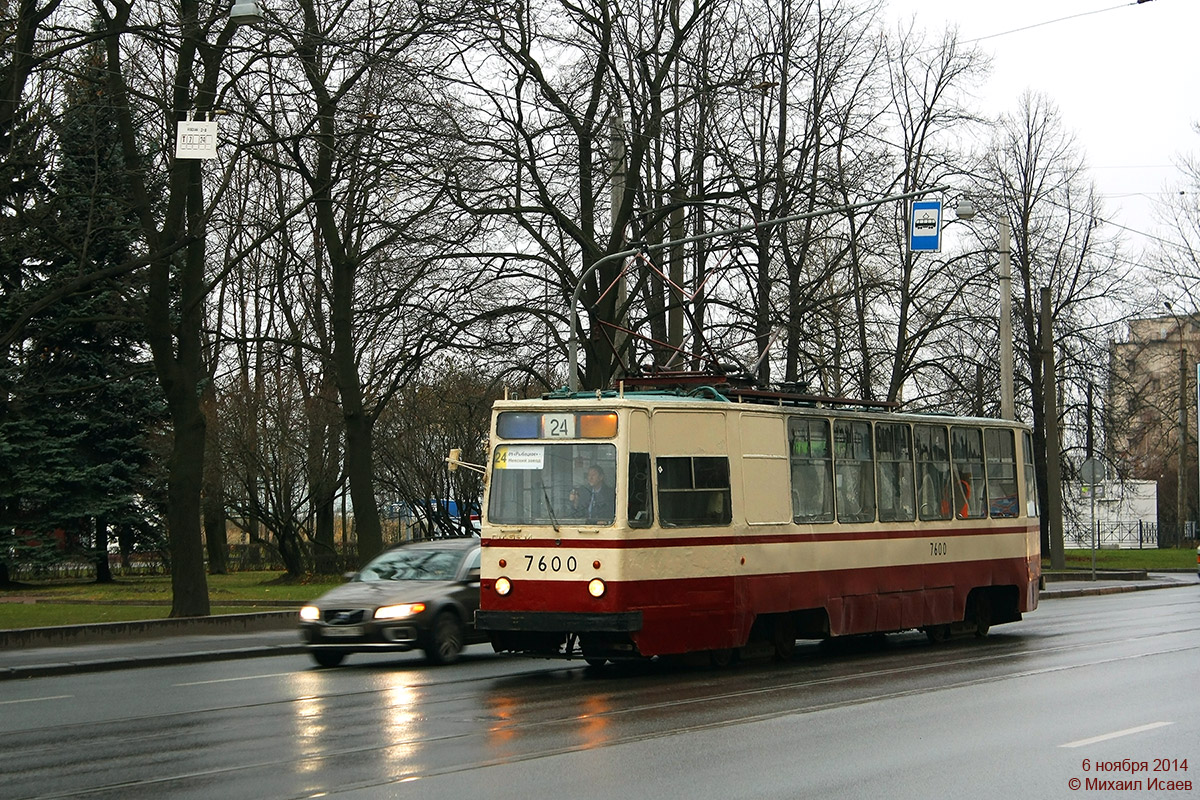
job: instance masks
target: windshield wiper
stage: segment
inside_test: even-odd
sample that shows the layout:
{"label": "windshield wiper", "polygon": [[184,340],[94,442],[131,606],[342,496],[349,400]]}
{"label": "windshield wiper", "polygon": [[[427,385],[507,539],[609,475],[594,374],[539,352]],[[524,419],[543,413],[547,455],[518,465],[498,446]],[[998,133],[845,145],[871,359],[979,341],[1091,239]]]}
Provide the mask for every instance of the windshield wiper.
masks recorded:
{"label": "windshield wiper", "polygon": [[560,530],[549,494],[543,481],[539,480],[550,517],[554,530],[557,534]]}

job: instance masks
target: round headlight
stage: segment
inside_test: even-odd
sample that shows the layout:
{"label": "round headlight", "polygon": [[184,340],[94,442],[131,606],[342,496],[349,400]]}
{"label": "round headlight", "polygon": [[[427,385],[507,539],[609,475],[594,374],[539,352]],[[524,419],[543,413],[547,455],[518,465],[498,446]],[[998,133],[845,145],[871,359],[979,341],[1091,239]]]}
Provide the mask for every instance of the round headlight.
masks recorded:
{"label": "round headlight", "polygon": [[601,597],[605,592],[606,586],[603,580],[599,578],[593,578],[588,585],[588,591],[591,596],[595,598]]}
{"label": "round headlight", "polygon": [[494,583],[494,589],[499,596],[506,596],[510,593],[512,588],[511,581],[507,578],[502,576],[496,579]]}

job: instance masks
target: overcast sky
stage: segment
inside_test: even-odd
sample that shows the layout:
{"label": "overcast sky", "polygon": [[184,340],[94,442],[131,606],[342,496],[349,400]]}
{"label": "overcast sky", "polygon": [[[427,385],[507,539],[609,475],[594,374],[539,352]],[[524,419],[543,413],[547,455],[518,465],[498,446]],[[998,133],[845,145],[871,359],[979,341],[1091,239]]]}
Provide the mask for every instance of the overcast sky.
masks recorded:
{"label": "overcast sky", "polygon": [[[1093,180],[1104,195],[1108,218],[1139,231],[1154,232],[1150,201],[1182,186],[1175,164],[1183,153],[1200,153],[1200,138],[1193,126],[1200,118],[1200,0],[1151,0],[1141,4],[1107,0],[888,0],[894,19],[915,18],[918,25],[934,33],[954,24],[962,42],[973,41],[993,57],[993,73],[981,91],[982,111],[989,114],[1015,111],[1020,94],[1027,88],[1048,95],[1060,109],[1063,127],[1074,133],[1092,171]],[[1144,238],[1129,234],[1128,242],[1137,250]]]}

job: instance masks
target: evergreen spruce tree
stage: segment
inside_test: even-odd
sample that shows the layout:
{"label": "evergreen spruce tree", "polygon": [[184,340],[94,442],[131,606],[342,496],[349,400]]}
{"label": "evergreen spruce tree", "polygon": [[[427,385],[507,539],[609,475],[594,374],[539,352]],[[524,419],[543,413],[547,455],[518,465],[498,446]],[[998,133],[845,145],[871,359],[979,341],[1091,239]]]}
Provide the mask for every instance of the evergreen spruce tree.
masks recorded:
{"label": "evergreen spruce tree", "polygon": [[[6,116],[0,131],[0,335],[18,327],[26,286],[30,283],[28,255],[38,209],[47,195],[47,187],[43,177],[45,154],[38,135],[42,122],[35,109],[23,105]],[[15,454],[1,430],[13,413],[12,398],[19,371],[21,343],[0,342],[0,587],[9,584],[11,579],[9,564],[31,546],[25,536],[19,535],[20,515],[19,491],[15,490]],[[14,91],[11,59],[6,59],[0,66],[0,84]],[[19,103],[19,98],[11,98],[9,102]],[[33,551],[40,549],[35,541]]]}
{"label": "evergreen spruce tree", "polygon": [[[144,530],[148,507],[154,503],[154,483],[146,438],[163,419],[162,403],[135,313],[143,286],[129,266],[135,242],[135,222],[129,211],[124,164],[118,142],[115,110],[108,100],[102,54],[98,48],[86,53],[75,78],[65,89],[66,105],[58,127],[58,149],[50,177],[54,193],[43,213],[51,224],[42,227],[25,260],[35,262],[40,291],[62,293],[61,299],[26,323],[24,340],[11,365],[12,380],[5,417],[0,420],[0,457],[9,462],[8,486],[0,486],[0,500],[14,518],[16,558],[46,560],[84,553],[95,559],[98,581],[112,580],[108,567],[108,533],[112,527]],[[82,277],[87,279],[83,289],[62,291]]]}

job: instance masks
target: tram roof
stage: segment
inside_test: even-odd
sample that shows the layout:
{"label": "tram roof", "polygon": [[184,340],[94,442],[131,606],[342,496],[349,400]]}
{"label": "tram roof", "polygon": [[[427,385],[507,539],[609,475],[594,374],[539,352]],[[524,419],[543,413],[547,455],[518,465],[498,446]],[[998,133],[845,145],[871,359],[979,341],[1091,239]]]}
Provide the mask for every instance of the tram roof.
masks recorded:
{"label": "tram roof", "polygon": [[595,408],[597,404],[613,407],[625,406],[650,407],[675,404],[705,407],[721,406],[756,407],[763,410],[773,409],[789,413],[850,416],[917,421],[959,422],[963,424],[1028,426],[1018,421],[960,415],[933,411],[902,411],[898,403],[875,402],[777,391],[770,391],[706,384],[698,384],[689,388],[680,387],[641,389],[625,388],[572,392],[564,387],[536,398],[510,399],[496,402],[499,410],[516,409],[533,405],[545,408],[562,407]]}

